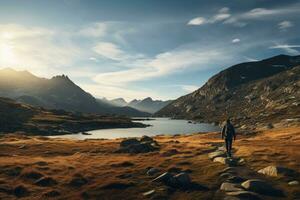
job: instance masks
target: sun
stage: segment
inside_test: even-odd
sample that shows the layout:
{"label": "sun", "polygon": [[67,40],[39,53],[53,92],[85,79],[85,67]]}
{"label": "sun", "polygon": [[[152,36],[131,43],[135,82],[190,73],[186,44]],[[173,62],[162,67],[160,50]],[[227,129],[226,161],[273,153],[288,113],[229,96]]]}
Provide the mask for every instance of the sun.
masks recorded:
{"label": "sun", "polygon": [[12,65],[16,63],[16,58],[14,50],[14,45],[8,41],[0,41],[0,63],[6,65]]}

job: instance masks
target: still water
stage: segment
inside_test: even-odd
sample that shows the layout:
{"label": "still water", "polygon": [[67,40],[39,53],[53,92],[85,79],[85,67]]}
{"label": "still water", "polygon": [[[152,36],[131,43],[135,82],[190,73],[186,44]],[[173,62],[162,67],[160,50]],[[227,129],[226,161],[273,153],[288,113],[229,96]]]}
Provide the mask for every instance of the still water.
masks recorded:
{"label": "still water", "polygon": [[80,139],[78,140],[90,138],[97,139],[101,138],[108,139],[120,138],[129,137],[140,137],[144,135],[153,136],[163,134],[167,135],[182,134],[186,134],[200,132],[204,132],[219,131],[220,128],[211,124],[201,123],[190,123],[186,120],[175,120],[167,118],[153,118],[153,120],[138,121],[142,123],[152,125],[145,128],[122,128],[108,129],[104,129],[89,131],[90,135],[75,134],[69,135],[55,136],[53,137],[65,138]]}

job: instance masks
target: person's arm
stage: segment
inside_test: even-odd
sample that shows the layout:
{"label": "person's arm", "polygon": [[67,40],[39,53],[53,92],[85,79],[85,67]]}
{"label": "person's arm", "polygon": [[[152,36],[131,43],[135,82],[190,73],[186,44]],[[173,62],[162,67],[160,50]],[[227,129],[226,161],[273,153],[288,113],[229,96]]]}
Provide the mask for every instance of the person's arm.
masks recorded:
{"label": "person's arm", "polygon": [[223,126],[221,133],[222,140],[224,138],[225,128],[225,126]]}

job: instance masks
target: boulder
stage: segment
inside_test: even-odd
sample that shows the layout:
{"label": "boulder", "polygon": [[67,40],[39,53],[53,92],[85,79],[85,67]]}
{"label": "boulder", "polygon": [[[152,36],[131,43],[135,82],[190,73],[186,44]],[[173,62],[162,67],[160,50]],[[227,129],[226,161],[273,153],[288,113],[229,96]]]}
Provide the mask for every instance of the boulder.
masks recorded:
{"label": "boulder", "polygon": [[124,139],[122,142],[121,140],[120,147],[127,147],[133,145],[140,144],[140,143],[137,139],[133,138],[129,138],[131,139]]}
{"label": "boulder", "polygon": [[28,196],[29,194],[29,193],[28,189],[21,185],[20,185],[16,187],[15,187],[13,191],[14,195],[19,198],[22,197]]}
{"label": "boulder", "polygon": [[275,166],[273,165],[271,166],[269,166],[262,169],[258,170],[258,173],[264,174],[264,175],[276,177],[279,176],[289,176],[293,174],[293,170],[287,168]]}
{"label": "boulder", "polygon": [[35,182],[36,185],[44,187],[53,186],[57,184],[56,180],[52,179],[54,178],[48,177],[43,177],[41,178]]}
{"label": "boulder", "polygon": [[215,151],[208,154],[209,159],[210,158],[213,159],[217,157],[225,157],[226,155],[226,153],[222,151]]}
{"label": "boulder", "polygon": [[240,183],[245,181],[245,179],[237,176],[233,176],[229,177],[226,181],[232,183]]}
{"label": "boulder", "polygon": [[151,195],[155,194],[155,190],[152,190],[148,191],[144,193],[143,192],[143,196],[148,197],[153,196]]}
{"label": "boulder", "polygon": [[218,163],[226,164],[230,166],[235,166],[236,165],[236,161],[235,160],[231,158],[219,157],[215,157],[213,160],[213,162],[220,162]]}
{"label": "boulder", "polygon": [[180,173],[174,176],[174,177],[176,181],[179,185],[181,187],[188,187],[191,183],[191,182],[190,178],[188,174],[184,172],[183,172],[181,173]]}
{"label": "boulder", "polygon": [[232,176],[232,174],[230,173],[222,173],[221,175],[220,173],[220,178],[228,178]]}
{"label": "boulder", "polygon": [[276,189],[271,185],[265,181],[257,179],[251,179],[246,181],[241,184],[243,188],[245,188],[247,190],[258,193],[273,196],[283,196],[283,195],[282,191]]}
{"label": "boulder", "polygon": [[227,192],[242,191],[244,190],[240,185],[232,183],[225,182],[223,183],[222,184],[220,188],[220,190],[226,191]]}
{"label": "boulder", "polygon": [[148,136],[144,135],[145,136],[141,136],[143,137],[139,140],[142,142],[150,142],[150,143],[154,142],[154,139]]}
{"label": "boulder", "polygon": [[247,191],[237,191],[233,192],[227,192],[226,195],[238,198],[238,199],[249,200],[261,200],[261,198],[256,193]]}
{"label": "boulder", "polygon": [[151,168],[147,171],[147,175],[152,176],[158,173],[160,170],[156,168]]}
{"label": "boulder", "polygon": [[88,180],[85,178],[81,176],[75,176],[69,183],[70,186],[75,187],[80,187],[88,183]]}
{"label": "boulder", "polygon": [[299,181],[292,181],[288,182],[288,185],[293,186],[299,185]]}
{"label": "boulder", "polygon": [[169,172],[166,172],[160,175],[151,181],[156,182],[168,182],[169,180],[172,176]]}

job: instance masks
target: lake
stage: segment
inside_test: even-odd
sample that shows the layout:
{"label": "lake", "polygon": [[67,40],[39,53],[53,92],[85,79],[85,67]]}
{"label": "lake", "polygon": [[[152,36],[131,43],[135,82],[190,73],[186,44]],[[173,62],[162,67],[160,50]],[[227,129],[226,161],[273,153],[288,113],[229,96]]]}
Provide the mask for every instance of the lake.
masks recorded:
{"label": "lake", "polygon": [[80,140],[89,138],[92,139],[98,139],[102,138],[105,139],[109,139],[129,137],[140,137],[144,135],[153,136],[163,134],[167,135],[182,134],[187,134],[201,132],[205,132],[220,131],[220,128],[211,124],[201,123],[190,123],[186,120],[178,120],[166,118],[151,118],[154,120],[150,120],[138,121],[140,122],[151,125],[151,126],[144,128],[122,128],[108,129],[104,129],[89,131],[90,135],[74,134],[68,135],[52,136],[58,138],[65,138],[78,139]]}

